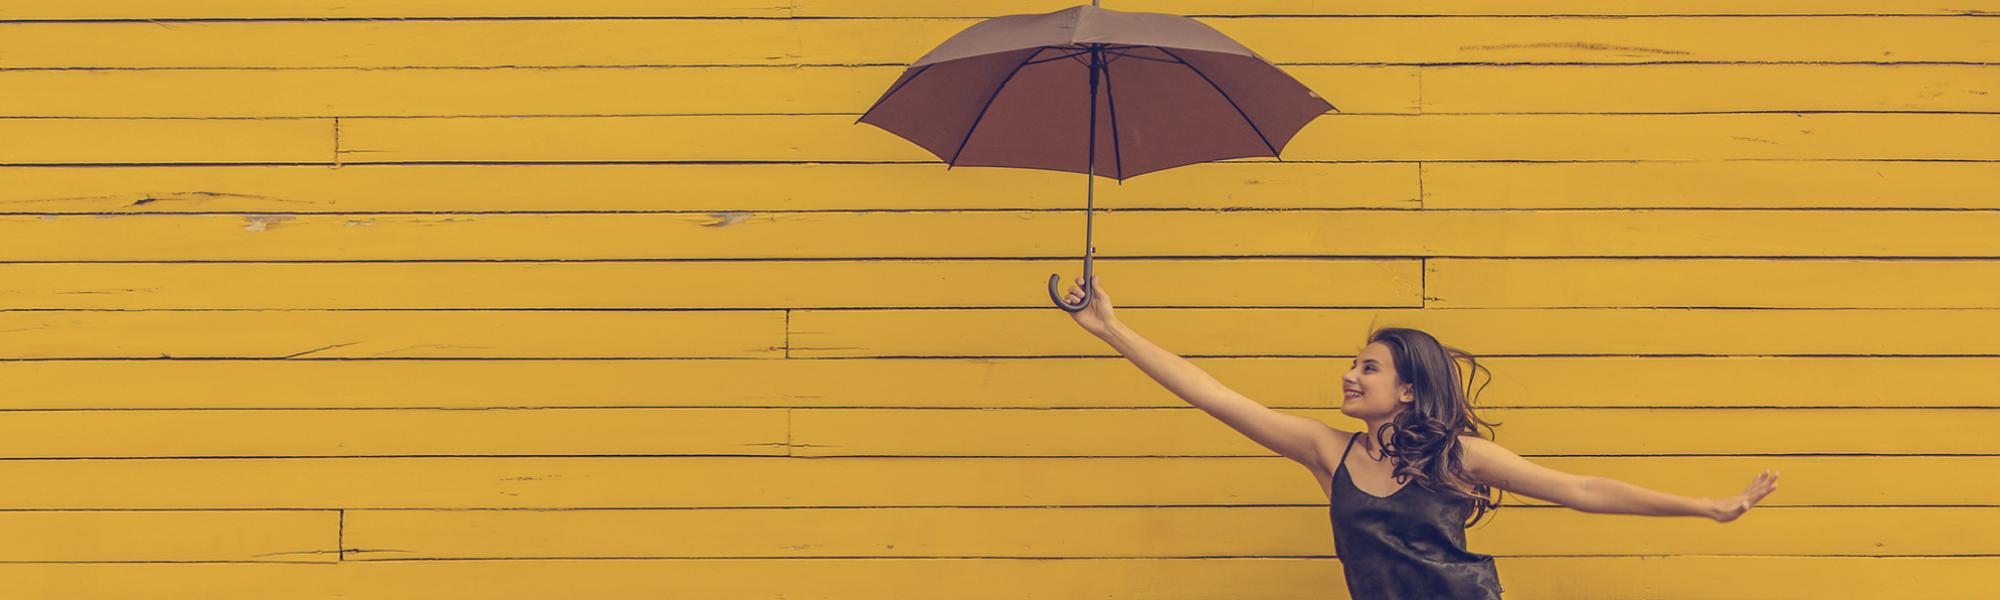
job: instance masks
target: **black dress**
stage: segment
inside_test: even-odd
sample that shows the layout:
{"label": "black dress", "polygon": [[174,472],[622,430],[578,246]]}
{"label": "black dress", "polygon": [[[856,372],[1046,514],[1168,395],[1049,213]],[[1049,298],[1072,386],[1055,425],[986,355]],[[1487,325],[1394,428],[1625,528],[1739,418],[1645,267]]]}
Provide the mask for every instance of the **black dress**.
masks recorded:
{"label": "black dress", "polygon": [[1353,435],[1333,475],[1330,511],[1338,557],[1342,564],[1351,597],[1356,600],[1498,599],[1502,590],[1492,556],[1465,551],[1464,524],[1473,509],[1470,504],[1437,493],[1413,481],[1386,497],[1378,497],[1356,488],[1344,464],[1359,433]]}

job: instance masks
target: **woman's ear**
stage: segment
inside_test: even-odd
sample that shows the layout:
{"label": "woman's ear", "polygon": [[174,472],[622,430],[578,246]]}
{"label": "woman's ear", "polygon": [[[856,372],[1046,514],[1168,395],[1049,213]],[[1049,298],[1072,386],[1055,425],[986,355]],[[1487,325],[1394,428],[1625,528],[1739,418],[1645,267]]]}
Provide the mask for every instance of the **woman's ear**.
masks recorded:
{"label": "woman's ear", "polygon": [[1406,384],[1399,384],[1399,388],[1401,395],[1398,402],[1407,403],[1411,403],[1415,400],[1412,391],[1414,387],[1410,384],[1404,383]]}

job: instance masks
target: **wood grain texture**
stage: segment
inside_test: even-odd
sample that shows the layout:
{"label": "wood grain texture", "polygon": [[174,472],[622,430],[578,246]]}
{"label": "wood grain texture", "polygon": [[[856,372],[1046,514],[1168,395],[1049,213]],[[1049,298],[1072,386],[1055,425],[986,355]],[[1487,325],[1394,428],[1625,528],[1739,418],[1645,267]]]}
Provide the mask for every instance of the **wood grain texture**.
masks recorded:
{"label": "wood grain texture", "polygon": [[[717,213],[361,215],[288,214],[0,215],[0,262],[136,261],[476,261],[760,259],[1068,259],[1079,263],[1086,216],[1082,210],[1062,211],[989,211],[721,212]],[[1093,216],[1095,255],[1106,258],[1193,258],[1280,257],[1316,258],[1753,257],[2000,258],[2000,212],[1883,210],[1538,210],[1114,211]],[[1120,263],[1107,261],[1102,277],[1108,290],[1118,290]]]}
{"label": "wood grain texture", "polygon": [[[363,553],[349,560],[477,558],[922,557],[1145,557],[1336,556],[1324,506],[1296,507],[807,509],[543,511],[351,511],[346,517],[346,539],[359,548],[398,548],[398,552]],[[1499,556],[1697,555],[1702,556],[1978,555],[1989,553],[2000,530],[2000,508],[1779,508],[1756,512],[1727,526],[1690,519],[1648,519],[1580,513],[1558,508],[1505,507],[1467,532],[1468,550]]]}
{"label": "wood grain texture", "polygon": [[[538,360],[423,360],[0,361],[0,396],[19,409],[273,408],[702,407],[1061,408],[1184,407],[1185,402],[1163,390],[1122,358],[1033,358],[797,360],[735,359]],[[1821,408],[2000,407],[2000,393],[1982,384],[2000,358],[1932,357],[1481,357],[1492,378],[1479,377],[1481,407],[1721,408],[1738,407]],[[1231,388],[1269,406],[1292,409],[1334,407],[1339,393],[1338,374],[1350,358],[1194,358],[1192,362]],[[1911,394],[1905,379],[1927,381],[1924,394]]]}
{"label": "wood grain texture", "polygon": [[[172,23],[170,28],[147,22],[23,22],[6,24],[8,34],[0,40],[0,68],[211,67],[244,68],[351,67],[436,67],[907,64],[974,22],[968,19],[752,19],[355,20],[195,21]],[[1374,63],[1397,64],[1480,63],[1825,62],[1985,62],[2000,48],[2000,38],[1978,17],[1892,16],[1721,16],[1620,19],[1473,17],[1394,17],[1355,19],[1269,16],[1245,19],[1212,19],[1208,24],[1277,63]]]}
{"label": "wood grain texture", "polygon": [[[1223,596],[1256,600],[1295,598],[1299,589],[1336,595],[1346,592],[1338,561],[1322,558],[1054,560],[956,559],[525,560],[519,561],[359,561],[336,565],[0,565],[0,575],[33,582],[19,592],[31,598],[123,598],[141,592],[160,598],[260,598],[277,589],[297,598],[422,599],[456,594],[527,599],[576,594],[600,598],[656,598],[664,596],[744,599],[807,595],[838,599],[929,598],[941,587],[964,587],[966,599],[1058,598],[1074,592],[1101,598],[1190,600]],[[1755,593],[1761,598],[1804,600],[1832,595],[1865,599],[1895,599],[1914,593],[1945,597],[1977,596],[1995,558],[1739,557],[1655,557],[1503,558],[1498,564],[1508,593],[1537,598],[1574,596],[1724,598],[1717,590]]]}
{"label": "wood grain texture", "polygon": [[[1223,458],[1088,458],[483,457],[79,460],[0,460],[0,481],[14,491],[0,499],[0,507],[15,509],[255,509],[676,508],[1000,506],[1231,506],[1277,504],[1324,507],[1326,498],[1308,471],[1290,460],[1270,456]],[[1614,478],[1650,488],[1694,496],[1736,493],[1764,468],[1784,472],[1783,489],[1761,506],[1996,506],[2000,480],[1966,475],[1993,470],[2000,460],[1992,456],[1623,456],[1615,457],[1538,457],[1534,462],[1566,472]],[[1542,501],[1509,493],[1504,503],[1548,505]]]}
{"label": "wood grain texture", "polygon": [[[1523,309],[1312,310],[1240,309],[1205,311],[1189,309],[1124,310],[1120,319],[1162,346],[1180,354],[1215,356],[1350,356],[1376,326],[1416,327],[1480,355],[1982,355],[2000,352],[2000,344],[1987,335],[2000,327],[2000,314],[1987,310]],[[1117,352],[1058,315],[1034,309],[977,311],[793,311],[791,357],[1042,356],[1115,356]]]}

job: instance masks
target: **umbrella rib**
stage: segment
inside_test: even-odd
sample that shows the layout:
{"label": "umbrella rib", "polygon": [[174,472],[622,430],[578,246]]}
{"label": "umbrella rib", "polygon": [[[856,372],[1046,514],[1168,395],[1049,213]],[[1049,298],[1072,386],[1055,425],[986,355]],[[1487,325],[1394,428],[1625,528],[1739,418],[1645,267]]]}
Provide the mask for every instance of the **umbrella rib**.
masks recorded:
{"label": "umbrella rib", "polygon": [[1037,48],[1021,61],[996,88],[987,100],[966,133],[960,144],[949,161],[948,166],[954,166],[985,115],[999,94],[1003,92],[1008,82],[1036,56],[1040,54],[1045,48]]}
{"label": "umbrella rib", "polygon": [[[1116,112],[1115,97],[1113,91],[1111,71],[1108,67],[1109,61],[1106,61],[1102,71],[1102,75],[1104,79],[1107,105],[1109,109],[1111,130],[1114,154],[1114,169],[1118,180],[1122,181],[1123,177],[1121,148],[1119,142]],[[1091,152],[1095,153],[1095,148],[1091,148]],[[1093,122],[1090,127],[1096,127]]]}
{"label": "umbrella rib", "polygon": [[1032,65],[1061,60],[1063,59],[1076,57],[1086,52],[1078,52],[1075,53],[1038,60],[1032,60],[1025,64]]}
{"label": "umbrella rib", "polygon": [[1177,63],[1177,61],[1160,59],[1132,54],[1128,52],[1115,53],[1114,59],[1121,58],[1131,58],[1148,61],[1171,64]]}
{"label": "umbrella rib", "polygon": [[925,65],[909,77],[900,82],[894,87],[887,92],[865,111],[854,123],[860,123],[866,116],[901,89],[929,70],[934,64],[932,65]]}
{"label": "umbrella rib", "polygon": [[1235,101],[1217,84],[1204,73],[1191,65],[1170,50],[1160,47],[1162,51],[1209,83],[1239,114],[1247,124],[1266,146],[1270,150],[1273,157],[1277,157],[1279,153],[1260,129],[1247,115]]}

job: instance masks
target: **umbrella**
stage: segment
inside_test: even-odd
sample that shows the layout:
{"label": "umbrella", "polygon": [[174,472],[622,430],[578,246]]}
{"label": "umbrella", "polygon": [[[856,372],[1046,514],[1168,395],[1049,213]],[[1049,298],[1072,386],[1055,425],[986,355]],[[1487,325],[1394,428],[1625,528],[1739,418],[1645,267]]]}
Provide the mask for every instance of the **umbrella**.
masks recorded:
{"label": "umbrella", "polygon": [[1049,278],[1049,297],[1065,311],[1078,312],[1088,307],[1095,251],[1091,243],[1095,177],[1126,178],[1183,165],[1232,158],[1275,156],[1307,122],[1335,107],[1265,59],[1207,25],[1181,15],[1105,10],[1093,4],[1049,13],[1000,16],[973,24],[914,62],[856,122],[874,125],[918,144],[951,166],[1013,167],[1085,173],[1087,182],[1083,301],[1070,305],[1058,292],[1060,274]]}

